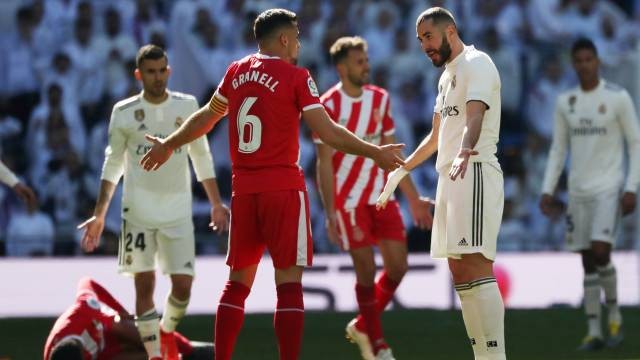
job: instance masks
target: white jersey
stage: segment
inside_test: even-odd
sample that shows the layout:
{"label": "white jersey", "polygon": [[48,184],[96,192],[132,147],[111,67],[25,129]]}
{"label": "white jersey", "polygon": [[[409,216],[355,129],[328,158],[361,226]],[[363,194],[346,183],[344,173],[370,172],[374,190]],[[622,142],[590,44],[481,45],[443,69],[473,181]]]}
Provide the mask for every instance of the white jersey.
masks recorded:
{"label": "white jersey", "polygon": [[470,101],[480,101],[486,104],[488,108],[483,117],[481,130],[479,138],[474,148],[479,154],[471,157],[469,162],[489,162],[499,167],[496,155],[499,136],[501,105],[500,95],[501,85],[497,69],[488,55],[472,46],[465,46],[463,51],[450,62],[445,65],[445,69],[439,80],[438,91],[434,112],[439,113],[441,117],[438,140],[438,150],[436,168],[439,173],[448,173],[452,164],[460,149],[467,119],[466,112],[466,103]]}
{"label": "white jersey", "polygon": [[140,159],[151,148],[151,143],[145,139],[145,134],[151,134],[162,138],[166,137],[176,129],[193,113],[198,109],[197,101],[193,96],[170,91],[167,100],[160,104],[148,103],[141,94],[119,102],[113,108],[109,128],[109,138],[101,179],[117,184],[124,172],[124,183],[122,207],[122,218],[149,228],[169,226],[190,220],[192,205],[191,178],[187,156],[191,158],[198,181],[215,177],[212,158],[206,136],[197,139],[191,143],[177,149],[167,162],[157,170],[152,172],[145,171],[139,164]]}
{"label": "white jersey", "polygon": [[[564,167],[568,149],[571,153],[568,185],[570,194],[574,196],[591,196],[613,189],[620,189],[624,185],[624,190],[635,193],[640,182],[640,127],[631,98],[626,90],[616,85],[601,80],[596,88],[586,92],[577,87],[562,94],[557,99],[555,115],[555,128],[543,185],[543,193],[553,194],[559,177]],[[624,181],[624,145],[626,139],[630,165],[625,185]]]}

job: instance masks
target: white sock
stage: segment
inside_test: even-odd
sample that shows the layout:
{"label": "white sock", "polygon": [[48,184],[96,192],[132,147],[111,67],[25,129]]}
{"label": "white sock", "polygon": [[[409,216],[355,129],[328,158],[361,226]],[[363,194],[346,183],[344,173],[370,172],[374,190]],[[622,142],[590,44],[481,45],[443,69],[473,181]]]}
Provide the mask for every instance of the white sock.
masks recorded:
{"label": "white sock", "polygon": [[590,274],[585,274],[584,279],[584,306],[588,321],[588,335],[593,337],[602,338],[601,323],[600,285],[599,280],[599,275],[595,272]]}
{"label": "white sock", "polygon": [[160,325],[159,316],[154,308],[153,308],[136,317],[135,323],[147,353],[150,358],[157,357],[161,357]]}
{"label": "white sock", "polygon": [[484,337],[478,316],[478,310],[474,307],[474,302],[472,298],[473,294],[473,290],[468,283],[455,285],[455,287],[460,299],[462,313],[464,322],[473,350],[475,360],[488,360]]}
{"label": "white sock", "polygon": [[622,318],[617,301],[617,276],[616,269],[610,261],[607,265],[597,268],[599,277],[600,284],[604,292],[608,313],[608,323],[615,322],[622,324]]}
{"label": "white sock", "polygon": [[477,311],[477,316],[480,320],[481,329],[485,340],[486,356],[486,360],[506,360],[504,333],[504,318],[505,312],[504,305],[495,277],[489,277],[475,280],[470,282],[472,293],[471,299]]}
{"label": "white sock", "polygon": [[161,328],[166,332],[171,332],[175,331],[177,325],[186,313],[187,306],[189,302],[189,299],[183,300],[179,300],[170,294],[168,294],[164,310],[161,321]]}

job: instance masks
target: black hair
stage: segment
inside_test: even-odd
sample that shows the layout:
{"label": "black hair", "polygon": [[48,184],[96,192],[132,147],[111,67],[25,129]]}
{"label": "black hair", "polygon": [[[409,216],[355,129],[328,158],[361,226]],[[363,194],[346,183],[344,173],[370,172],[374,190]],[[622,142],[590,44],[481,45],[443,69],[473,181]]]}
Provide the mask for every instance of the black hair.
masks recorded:
{"label": "black hair", "polygon": [[270,36],[277,30],[285,26],[294,26],[298,16],[294,12],[284,9],[269,9],[258,15],[254,21],[253,28],[255,39],[259,42]]}
{"label": "black hair", "polygon": [[73,341],[75,342],[70,342],[59,346],[54,349],[51,355],[50,360],[82,360],[84,359],[81,346],[77,342]]}
{"label": "black hair", "polygon": [[598,54],[597,49],[596,47],[592,40],[588,38],[580,38],[574,42],[571,48],[571,55],[574,56],[578,51],[586,49],[592,51],[597,58]]}
{"label": "black hair", "polygon": [[416,26],[417,26],[424,21],[431,19],[435,25],[448,24],[456,25],[454,17],[450,11],[444,8],[440,7],[433,7],[426,10],[419,15],[416,21]]}
{"label": "black hair", "polygon": [[158,60],[163,58],[167,58],[167,55],[164,49],[159,46],[151,44],[149,44],[141,47],[138,52],[136,56],[136,67],[140,70],[143,60]]}

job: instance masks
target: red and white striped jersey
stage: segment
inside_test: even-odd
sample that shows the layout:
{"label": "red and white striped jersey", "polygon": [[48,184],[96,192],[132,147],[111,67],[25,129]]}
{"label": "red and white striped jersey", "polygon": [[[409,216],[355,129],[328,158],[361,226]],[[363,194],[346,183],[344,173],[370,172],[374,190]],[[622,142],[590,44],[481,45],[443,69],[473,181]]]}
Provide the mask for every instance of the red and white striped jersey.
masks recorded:
{"label": "red and white striped jersey", "polygon": [[[395,128],[391,114],[389,94],[385,89],[371,85],[365,85],[361,97],[354,98],[346,94],[342,89],[342,84],[338,83],[321,96],[321,100],[330,117],[336,122],[344,126],[363,140],[376,145],[381,145],[382,137],[394,134]],[[336,151],[333,156],[335,203],[336,208],[354,208],[360,205],[374,204],[386,181],[387,173],[375,165],[374,161],[368,158],[344,153]],[[315,133],[314,142],[323,143]]]}

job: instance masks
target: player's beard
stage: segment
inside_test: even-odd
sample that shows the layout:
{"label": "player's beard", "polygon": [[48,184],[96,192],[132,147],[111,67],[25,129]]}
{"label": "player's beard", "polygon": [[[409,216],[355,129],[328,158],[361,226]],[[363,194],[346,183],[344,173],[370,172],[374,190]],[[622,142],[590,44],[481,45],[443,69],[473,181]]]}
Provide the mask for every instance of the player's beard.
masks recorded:
{"label": "player's beard", "polygon": [[440,47],[437,51],[439,57],[439,61],[435,62],[437,61],[432,60],[433,65],[437,67],[442,67],[449,59],[451,55],[451,48],[449,43],[443,31],[442,36],[442,43]]}
{"label": "player's beard", "polygon": [[360,87],[365,85],[369,83],[369,72],[365,72],[358,75],[352,74],[348,74],[349,81],[353,84]]}

